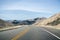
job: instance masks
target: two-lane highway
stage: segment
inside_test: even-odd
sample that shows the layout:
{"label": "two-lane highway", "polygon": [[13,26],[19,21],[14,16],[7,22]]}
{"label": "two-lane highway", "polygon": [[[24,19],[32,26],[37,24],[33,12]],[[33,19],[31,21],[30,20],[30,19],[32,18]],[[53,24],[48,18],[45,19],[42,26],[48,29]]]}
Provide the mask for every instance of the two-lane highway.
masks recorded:
{"label": "two-lane highway", "polygon": [[27,29],[29,27],[25,26],[26,27],[22,26],[21,28],[10,30],[8,30],[0,32],[0,40],[10,40],[14,37],[16,37],[14,36],[21,32]]}
{"label": "two-lane highway", "polygon": [[1,32],[0,33],[0,40],[60,40],[60,39],[45,31],[46,30],[42,27],[30,26],[22,26],[21,28],[10,30],[5,31]]}

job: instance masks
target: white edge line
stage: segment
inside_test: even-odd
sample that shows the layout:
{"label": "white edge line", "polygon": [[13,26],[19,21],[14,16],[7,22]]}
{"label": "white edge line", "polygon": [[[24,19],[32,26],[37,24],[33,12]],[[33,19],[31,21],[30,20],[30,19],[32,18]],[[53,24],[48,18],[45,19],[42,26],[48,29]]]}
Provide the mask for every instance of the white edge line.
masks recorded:
{"label": "white edge line", "polygon": [[60,37],[59,37],[51,32],[45,29],[43,30],[50,34],[59,39],[60,39]]}

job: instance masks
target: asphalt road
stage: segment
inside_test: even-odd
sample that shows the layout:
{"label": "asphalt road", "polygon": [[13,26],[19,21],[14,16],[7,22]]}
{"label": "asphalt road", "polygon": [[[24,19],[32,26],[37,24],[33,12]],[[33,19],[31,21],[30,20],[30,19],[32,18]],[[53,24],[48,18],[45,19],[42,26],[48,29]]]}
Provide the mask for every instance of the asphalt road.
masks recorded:
{"label": "asphalt road", "polygon": [[[42,27],[30,26],[22,26],[21,28],[10,30],[0,32],[0,40],[60,40],[60,37],[58,36],[59,35],[60,35],[60,34],[59,34],[57,35],[56,32],[55,31],[57,30],[52,30],[48,28],[48,29]],[[60,33],[60,30],[59,32],[57,33]]]}

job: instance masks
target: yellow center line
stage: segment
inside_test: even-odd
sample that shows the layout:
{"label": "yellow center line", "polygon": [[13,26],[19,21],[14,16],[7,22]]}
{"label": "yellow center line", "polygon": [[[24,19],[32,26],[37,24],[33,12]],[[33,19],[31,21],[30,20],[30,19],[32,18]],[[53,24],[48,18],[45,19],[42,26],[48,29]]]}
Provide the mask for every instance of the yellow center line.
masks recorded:
{"label": "yellow center line", "polygon": [[21,37],[29,31],[30,27],[29,27],[27,28],[23,31],[19,33],[14,37],[10,40],[19,40],[17,39]]}

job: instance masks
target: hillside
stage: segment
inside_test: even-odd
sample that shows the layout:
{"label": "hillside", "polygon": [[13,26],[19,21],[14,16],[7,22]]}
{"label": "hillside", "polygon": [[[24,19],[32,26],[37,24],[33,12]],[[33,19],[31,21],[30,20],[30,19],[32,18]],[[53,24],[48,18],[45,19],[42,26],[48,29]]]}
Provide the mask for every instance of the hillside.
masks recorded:
{"label": "hillside", "polygon": [[55,26],[60,24],[60,18],[58,18],[52,22],[46,24],[49,25]]}
{"label": "hillside", "polygon": [[8,22],[1,19],[0,20],[0,28],[6,27],[13,26],[13,24]]}
{"label": "hillside", "polygon": [[40,22],[37,24],[38,26],[43,25],[50,25],[55,26],[60,25],[60,13],[58,13],[54,15],[49,18],[46,18],[48,19],[41,21],[43,22]]}

